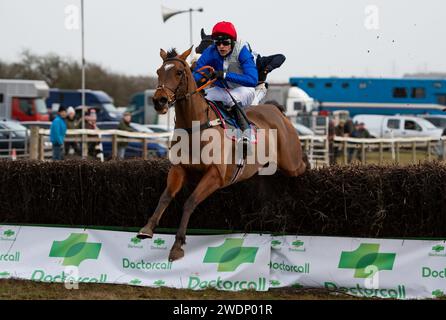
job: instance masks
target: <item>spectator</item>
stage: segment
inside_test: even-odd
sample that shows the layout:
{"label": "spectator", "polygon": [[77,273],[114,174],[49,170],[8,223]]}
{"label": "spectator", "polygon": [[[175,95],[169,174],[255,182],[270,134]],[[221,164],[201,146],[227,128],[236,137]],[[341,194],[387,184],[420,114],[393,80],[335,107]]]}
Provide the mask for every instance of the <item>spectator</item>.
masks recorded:
{"label": "spectator", "polygon": [[[371,134],[369,132],[365,127],[364,121],[360,123],[355,123],[353,132],[352,132],[351,136],[355,138],[372,138]],[[354,148],[349,148],[348,161],[349,164],[352,160],[354,155],[355,155],[356,159],[360,161],[362,161],[361,157],[356,147]]]}
{"label": "spectator", "polygon": [[52,158],[54,160],[63,160],[63,148],[67,127],[64,119],[66,118],[67,114],[65,107],[60,106],[58,110],[58,114],[51,124],[50,131],[50,140],[52,144],[52,149],[53,153]]}
{"label": "spectator", "polygon": [[[129,112],[125,112],[121,121],[119,124],[117,129],[119,130],[132,132],[136,131],[130,126],[131,118],[131,113]],[[118,158],[120,159],[124,159],[125,157],[125,152],[128,145],[128,142],[119,142],[118,145]]]}
{"label": "spectator", "polygon": [[[343,120],[341,119],[338,124],[334,129],[334,135],[336,136],[345,137],[343,136],[348,136],[348,132],[346,135],[345,130],[345,120]],[[337,147],[334,147],[334,153],[333,157],[334,157],[335,164],[340,153],[341,149],[339,146],[335,146]]]}
{"label": "spectator", "polygon": [[[75,112],[74,108],[70,106],[67,110],[67,118],[64,120],[66,121],[67,129],[79,129],[79,122],[75,117]],[[75,154],[80,155],[81,155],[81,151],[78,143],[74,141],[70,142],[65,142],[65,155],[66,157],[69,153],[71,148],[73,149]]]}
{"label": "spectator", "polygon": [[[85,124],[85,129],[97,130],[98,128],[96,124],[97,119],[96,110],[94,109],[90,109],[88,115],[85,116],[86,123]],[[100,145],[99,147],[100,142],[88,142],[88,156],[95,159],[98,158],[98,154],[100,153]],[[89,138],[98,138],[98,136],[96,135],[88,135]]]}

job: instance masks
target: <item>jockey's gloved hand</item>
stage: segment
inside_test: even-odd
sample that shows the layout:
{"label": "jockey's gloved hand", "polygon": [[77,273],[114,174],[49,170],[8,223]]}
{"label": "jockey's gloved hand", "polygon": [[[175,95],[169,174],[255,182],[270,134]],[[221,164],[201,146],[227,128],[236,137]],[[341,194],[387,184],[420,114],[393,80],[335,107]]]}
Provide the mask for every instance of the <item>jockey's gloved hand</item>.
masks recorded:
{"label": "jockey's gloved hand", "polygon": [[216,71],[214,71],[213,78],[215,78],[219,80],[223,80],[225,78],[225,74],[224,71],[220,70]]}

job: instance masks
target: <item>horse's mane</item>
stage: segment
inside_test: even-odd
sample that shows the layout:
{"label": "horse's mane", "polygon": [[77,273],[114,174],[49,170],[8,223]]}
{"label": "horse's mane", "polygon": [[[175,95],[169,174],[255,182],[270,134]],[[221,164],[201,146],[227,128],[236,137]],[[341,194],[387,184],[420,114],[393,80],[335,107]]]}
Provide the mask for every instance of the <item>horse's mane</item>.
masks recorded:
{"label": "horse's mane", "polygon": [[175,48],[170,49],[167,53],[167,57],[168,59],[170,58],[174,58],[178,56],[178,54]]}

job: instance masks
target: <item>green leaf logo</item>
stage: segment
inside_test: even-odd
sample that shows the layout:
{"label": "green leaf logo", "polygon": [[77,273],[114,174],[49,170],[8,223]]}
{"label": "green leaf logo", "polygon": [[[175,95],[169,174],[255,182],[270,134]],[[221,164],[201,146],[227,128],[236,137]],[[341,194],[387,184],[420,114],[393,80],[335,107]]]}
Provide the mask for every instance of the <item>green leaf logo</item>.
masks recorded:
{"label": "green leaf logo", "polygon": [[303,288],[303,284],[302,286],[300,283],[296,283],[291,286],[292,287],[298,289]]}
{"label": "green leaf logo", "polygon": [[15,232],[9,229],[9,230],[4,231],[3,235],[7,237],[12,237],[15,233]]}
{"label": "green leaf logo", "polygon": [[60,241],[54,241],[51,248],[49,255],[51,257],[60,257],[64,258],[62,265],[66,266],[79,266],[84,260],[89,259],[97,259],[99,255],[101,248],[101,243],[90,243],[86,242],[88,235],[80,233],[72,233],[66,240]]}
{"label": "green leaf logo", "polygon": [[438,253],[444,250],[444,246],[440,245],[435,245],[437,246],[434,246],[433,245],[432,250]]}
{"label": "green leaf logo", "polygon": [[246,263],[254,263],[255,259],[258,249],[258,247],[242,247],[244,240],[239,238],[228,238],[230,239],[225,239],[224,243],[218,247],[208,247],[204,258],[202,263],[217,263],[218,265],[217,271],[222,272],[231,272],[236,270],[241,264]]}
{"label": "green leaf logo", "polygon": [[273,240],[272,239],[271,244],[274,248],[274,246],[279,246],[281,243],[281,241],[277,240]]}
{"label": "green leaf logo", "polygon": [[10,273],[5,271],[6,272],[1,272],[0,275],[0,277],[7,277],[11,274]]}
{"label": "green leaf logo", "polygon": [[142,283],[143,282],[138,279],[134,279],[129,282],[129,283],[133,285],[137,285]]}
{"label": "green leaf logo", "polygon": [[392,270],[396,254],[394,253],[379,253],[380,244],[361,243],[357,249],[353,251],[342,251],[338,267],[339,268],[355,269],[354,278],[366,278],[374,275],[371,273],[366,273],[365,269],[369,266],[375,266],[379,270]]}
{"label": "green leaf logo", "polygon": [[160,238],[157,239],[152,242],[154,243],[158,246],[160,246],[164,244],[165,242],[166,241]]}
{"label": "green leaf logo", "polygon": [[166,283],[162,280],[158,280],[154,282],[154,285],[158,286],[162,286]]}
{"label": "green leaf logo", "polygon": [[281,284],[280,281],[276,280],[271,280],[270,283],[271,286],[279,286]]}
{"label": "green leaf logo", "polygon": [[304,242],[299,240],[295,240],[297,241],[292,242],[292,245],[295,247],[299,247],[305,244],[304,243]]}
{"label": "green leaf logo", "polygon": [[433,296],[438,298],[444,296],[444,292],[441,290],[438,289],[432,292],[432,294]]}
{"label": "green leaf logo", "polygon": [[131,242],[135,244],[135,245],[141,242],[141,239],[137,238],[138,237],[133,237],[131,240]]}

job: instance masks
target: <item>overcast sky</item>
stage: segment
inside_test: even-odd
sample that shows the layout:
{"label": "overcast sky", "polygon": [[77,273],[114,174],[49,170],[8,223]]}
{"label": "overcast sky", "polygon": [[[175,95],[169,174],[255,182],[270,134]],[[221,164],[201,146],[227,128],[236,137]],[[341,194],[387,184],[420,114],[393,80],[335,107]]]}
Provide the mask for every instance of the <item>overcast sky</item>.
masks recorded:
{"label": "overcast sky", "polygon": [[[189,43],[189,13],[175,15],[164,24],[161,17],[161,5],[176,9],[183,9],[203,7],[204,13],[193,13],[194,43],[198,45],[201,26],[209,33],[215,23],[221,20],[232,21],[236,27],[240,38],[249,41],[254,50],[263,55],[282,53],[287,57],[285,64],[270,75],[270,80],[287,82],[290,76],[369,76],[378,77],[401,76],[408,72],[446,71],[445,39],[446,23],[446,1],[442,0],[292,0],[222,0],[85,0],[85,32],[86,60],[98,63],[111,70],[132,75],[153,75],[160,64],[159,48],[177,47],[179,51],[187,50]],[[9,62],[16,61],[22,49],[28,49],[37,54],[55,53],[80,60],[81,30],[68,30],[65,26],[67,19],[66,8],[70,5],[80,5],[80,0],[0,0],[0,59]]]}

